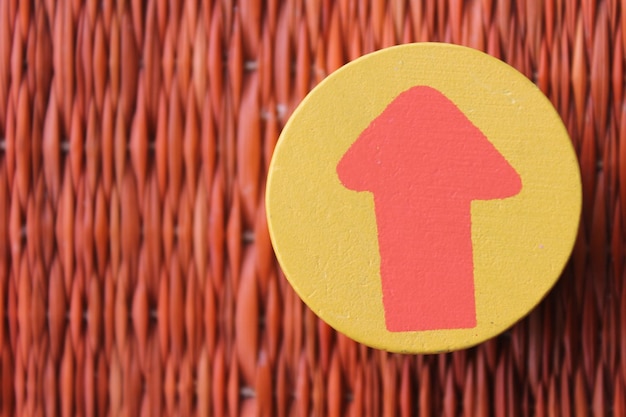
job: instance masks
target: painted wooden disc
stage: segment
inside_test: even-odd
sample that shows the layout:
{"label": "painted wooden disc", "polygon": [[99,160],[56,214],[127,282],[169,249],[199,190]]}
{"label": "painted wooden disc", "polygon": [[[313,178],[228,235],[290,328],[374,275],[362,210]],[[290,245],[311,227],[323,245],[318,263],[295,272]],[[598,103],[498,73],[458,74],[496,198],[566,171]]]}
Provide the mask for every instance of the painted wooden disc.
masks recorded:
{"label": "painted wooden disc", "polygon": [[577,233],[581,207],[581,182],[577,159],[564,125],[552,105],[534,84],[508,65],[479,51],[449,44],[422,43],[398,46],[375,52],[351,62],[329,76],[307,96],[292,115],[279,138],[270,167],[266,195],[266,206],[271,238],[280,265],[296,292],[315,313],[337,330],[369,346],[396,352],[433,353],[471,347],[504,331],[534,308],[554,285],[569,258]]}

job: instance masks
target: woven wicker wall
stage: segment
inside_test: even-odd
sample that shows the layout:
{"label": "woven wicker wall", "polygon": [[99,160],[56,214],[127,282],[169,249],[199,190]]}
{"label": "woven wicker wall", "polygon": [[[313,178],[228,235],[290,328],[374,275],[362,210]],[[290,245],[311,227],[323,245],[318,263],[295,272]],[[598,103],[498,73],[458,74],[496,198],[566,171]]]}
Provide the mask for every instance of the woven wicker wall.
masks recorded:
{"label": "woven wicker wall", "polygon": [[[179,415],[216,416],[418,416],[626,415],[626,287],[623,280],[626,203],[626,102],[624,98],[624,56],[626,44],[626,4],[617,0],[434,0],[430,1],[332,0],[241,1],[93,0],[0,0],[0,415],[125,416]],[[263,208],[264,180],[276,137],[291,111],[312,87],[340,65],[363,54],[392,44],[428,40],[452,42],[479,48],[511,64],[535,81],[553,102],[568,127],[581,164],[584,199],[582,224],[573,258],[555,289],[531,315],[505,334],[474,349],[436,356],[403,356],[368,349],[336,333],[306,309],[282,277],[271,251]]]}

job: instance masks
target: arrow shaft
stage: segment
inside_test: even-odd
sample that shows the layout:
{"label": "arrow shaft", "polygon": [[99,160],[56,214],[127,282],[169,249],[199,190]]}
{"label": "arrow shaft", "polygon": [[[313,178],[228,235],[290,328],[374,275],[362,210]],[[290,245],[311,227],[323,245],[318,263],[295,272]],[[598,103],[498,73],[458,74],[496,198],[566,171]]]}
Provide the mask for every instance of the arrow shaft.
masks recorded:
{"label": "arrow shaft", "polygon": [[441,329],[471,328],[476,326],[470,203],[461,203],[454,205],[437,203],[430,207],[420,207],[419,211],[385,204],[375,198],[381,266],[380,271],[381,275],[386,325],[390,331],[415,331]]}

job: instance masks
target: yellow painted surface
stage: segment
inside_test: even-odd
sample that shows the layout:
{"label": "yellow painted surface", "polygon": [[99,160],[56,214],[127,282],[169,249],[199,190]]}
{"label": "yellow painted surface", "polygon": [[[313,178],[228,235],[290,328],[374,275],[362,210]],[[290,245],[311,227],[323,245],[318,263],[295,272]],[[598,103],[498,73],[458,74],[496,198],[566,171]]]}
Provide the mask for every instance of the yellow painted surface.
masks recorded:
{"label": "yellow painted surface", "polygon": [[[499,334],[524,316],[539,303],[561,274],[575,241],[581,207],[581,186],[577,160],[566,131],[556,111],[536,86],[510,66],[481,52],[447,44],[423,43],[392,47],[363,57],[341,68],[326,79],[307,96],[291,117],[280,137],[271,163],[266,198],[270,234],[279,262],[292,286],[310,308],[333,327],[358,341],[377,348],[398,352],[433,353],[470,347]],[[518,195],[503,200],[473,201],[471,209],[477,327],[468,329],[390,332],[385,327],[382,297],[376,221],[372,193],[350,191],[337,178],[336,166],[346,151],[373,119],[377,117],[398,94],[416,85],[430,86],[442,92],[477,126],[521,176],[524,187]]]}

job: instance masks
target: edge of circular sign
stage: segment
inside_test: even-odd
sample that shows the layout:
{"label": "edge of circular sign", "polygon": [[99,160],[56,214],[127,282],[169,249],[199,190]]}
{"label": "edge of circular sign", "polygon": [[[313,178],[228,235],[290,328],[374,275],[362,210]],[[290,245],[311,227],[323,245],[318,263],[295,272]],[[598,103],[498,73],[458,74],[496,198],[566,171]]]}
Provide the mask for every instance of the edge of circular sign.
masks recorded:
{"label": "edge of circular sign", "polygon": [[[334,329],[359,343],[363,344],[372,348],[403,354],[434,354],[451,352],[457,350],[472,348],[501,334],[522,320],[544,300],[559,280],[570,258],[576,242],[582,211],[582,182],[579,163],[577,162],[577,176],[576,180],[578,191],[577,205],[576,209],[578,226],[573,230],[574,236],[569,246],[568,255],[558,268],[559,272],[553,279],[547,291],[533,303],[530,304],[528,312],[504,326],[491,332],[487,331],[467,344],[458,344],[450,343],[446,349],[427,349],[420,351],[409,349],[397,349],[391,348],[383,341],[374,341],[366,340],[343,329],[343,327],[319,315],[319,311],[302,296],[302,291],[298,284],[290,278],[290,273],[282,261],[280,251],[276,249],[276,239],[273,228],[269,203],[275,157],[292,122],[305,107],[311,96],[315,95],[316,91],[324,87],[333,77],[342,72],[347,71],[353,66],[358,65],[360,61],[370,59],[375,56],[384,54],[391,50],[420,48],[421,46],[457,49],[483,56],[486,59],[494,61],[512,71],[519,79],[524,81],[530,88],[535,89],[538,95],[553,110],[560,128],[565,132],[566,137],[570,139],[568,149],[576,161],[578,161],[577,156],[567,129],[560,115],[550,100],[531,80],[518,70],[509,64],[480,50],[460,45],[437,42],[416,42],[406,44],[396,45],[369,53],[347,63],[330,74],[311,90],[297,106],[285,124],[276,143],[268,169],[268,175],[266,181],[265,204],[267,224],[271,243],[277,259],[286,279],[303,302],[322,320]],[[421,333],[419,331],[409,333]]]}

